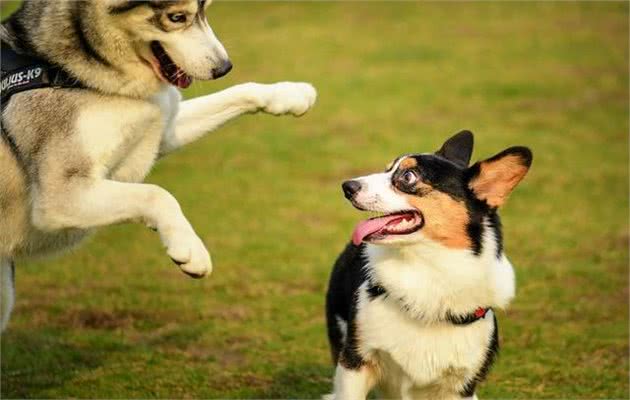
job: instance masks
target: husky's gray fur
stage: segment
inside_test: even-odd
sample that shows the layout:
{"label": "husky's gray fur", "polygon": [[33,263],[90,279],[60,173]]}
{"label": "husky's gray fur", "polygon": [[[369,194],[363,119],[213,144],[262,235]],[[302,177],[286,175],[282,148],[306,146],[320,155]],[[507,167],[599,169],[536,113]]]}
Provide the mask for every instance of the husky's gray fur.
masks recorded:
{"label": "husky's gray fur", "polygon": [[[315,103],[316,93],[311,84],[286,82],[271,84],[245,83],[204,97],[183,101],[179,92],[159,74],[150,46],[153,41],[159,42],[181,71],[196,79],[212,79],[228,62],[227,53],[210,28],[205,17],[205,2],[201,0],[26,0],[19,10],[1,24],[0,39],[19,52],[39,57],[64,69],[88,89],[48,88],[18,93],[12,97],[2,114],[2,138],[0,143],[0,270],[2,294],[1,321],[4,328],[13,303],[13,261],[17,258],[46,254],[70,248],[97,227],[127,221],[139,221],[157,230],[169,256],[190,276],[201,277],[212,270],[210,256],[173,196],[159,186],[141,183],[157,158],[197,139],[238,115],[260,111],[278,115],[285,114],[302,115]],[[186,15],[182,23],[175,14]]]}

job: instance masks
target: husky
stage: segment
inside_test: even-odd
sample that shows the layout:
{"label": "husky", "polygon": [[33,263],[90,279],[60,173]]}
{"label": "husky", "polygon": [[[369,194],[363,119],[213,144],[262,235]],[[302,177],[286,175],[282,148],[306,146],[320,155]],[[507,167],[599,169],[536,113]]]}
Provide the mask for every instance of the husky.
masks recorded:
{"label": "husky", "polygon": [[529,170],[532,160],[532,152],[526,147],[511,147],[486,160],[468,166],[473,148],[473,134],[464,130],[450,139],[437,152],[405,155],[394,160],[386,171],[346,181],[342,185],[345,197],[358,209],[382,214],[358,224],[349,243],[336,262],[330,280],[327,296],[327,326],[333,361],[336,366],[334,394],[325,397],[347,400],[365,399],[373,388],[378,388],[385,398],[408,399],[476,399],[476,385],[485,378],[497,354],[499,345],[497,320],[493,309],[505,308],[514,296],[515,282],[513,269],[504,252],[498,209]]}
{"label": "husky", "polygon": [[[140,222],[157,231],[169,257],[188,275],[199,278],[211,273],[212,265],[209,253],[172,195],[160,186],[142,183],[156,160],[194,141],[241,114],[261,111],[275,115],[290,114],[300,117],[312,107],[316,99],[316,90],[308,83],[283,82],[272,84],[244,83],[207,96],[184,101],[178,89],[188,87],[194,79],[209,80],[223,77],[233,68],[226,51],[213,32],[205,15],[210,0],[25,0],[17,11],[1,23],[0,32],[3,54],[11,50],[16,58],[28,58],[39,67],[2,77],[3,92],[23,84],[34,85],[35,89],[17,92],[2,104],[2,137],[0,141],[0,267],[2,307],[1,328],[6,326],[14,299],[14,260],[58,252],[76,245],[96,228],[127,221]],[[57,78],[48,85],[41,85],[42,66]]]}

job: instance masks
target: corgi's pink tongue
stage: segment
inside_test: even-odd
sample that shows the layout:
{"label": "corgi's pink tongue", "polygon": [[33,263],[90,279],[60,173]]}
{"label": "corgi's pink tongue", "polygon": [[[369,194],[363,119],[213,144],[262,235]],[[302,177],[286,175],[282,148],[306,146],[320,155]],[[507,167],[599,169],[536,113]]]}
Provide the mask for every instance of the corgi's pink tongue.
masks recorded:
{"label": "corgi's pink tongue", "polygon": [[405,218],[405,215],[391,215],[382,217],[370,219],[360,222],[355,228],[352,236],[352,240],[355,245],[359,246],[367,236],[380,231],[384,229],[387,225],[393,222],[397,222]]}

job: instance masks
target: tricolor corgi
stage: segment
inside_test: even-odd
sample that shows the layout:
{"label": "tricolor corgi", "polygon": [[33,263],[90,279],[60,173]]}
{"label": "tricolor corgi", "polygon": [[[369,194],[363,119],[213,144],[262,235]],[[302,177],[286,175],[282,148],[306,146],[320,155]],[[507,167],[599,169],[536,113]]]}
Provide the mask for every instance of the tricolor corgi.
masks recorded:
{"label": "tricolor corgi", "polygon": [[505,308],[514,296],[515,282],[513,269],[504,252],[498,209],[529,170],[532,160],[532,152],[526,147],[511,147],[486,160],[468,166],[473,148],[473,134],[465,130],[452,137],[435,153],[410,154],[396,158],[384,172],[352,179],[342,184],[345,197],[359,210],[376,212],[381,215],[359,223],[353,232],[352,239],[335,263],[327,295],[327,326],[333,361],[336,365],[334,384],[334,399],[365,399],[371,390],[377,388],[384,398],[411,399],[475,399],[476,385],[485,378],[498,352],[498,325],[493,309]]}

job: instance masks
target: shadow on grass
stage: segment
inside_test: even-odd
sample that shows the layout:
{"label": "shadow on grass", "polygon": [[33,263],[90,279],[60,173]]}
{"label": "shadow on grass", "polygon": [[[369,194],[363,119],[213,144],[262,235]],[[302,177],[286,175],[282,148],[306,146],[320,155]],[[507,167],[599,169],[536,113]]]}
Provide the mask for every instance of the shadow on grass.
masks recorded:
{"label": "shadow on grass", "polygon": [[298,392],[300,398],[306,398],[321,399],[324,394],[329,394],[332,390],[332,380],[334,369],[331,365],[326,364],[306,363],[301,364],[294,364],[278,371],[273,377],[273,382],[263,390],[254,394],[253,398],[294,398]]}
{"label": "shadow on grass", "polygon": [[76,375],[98,368],[108,356],[115,352],[125,351],[129,347],[117,342],[103,340],[97,336],[84,337],[80,341],[68,336],[68,332],[60,329],[22,330],[14,330],[10,328],[2,334],[0,360],[1,364],[0,385],[0,398],[39,398],[46,397],[46,391],[64,385]]}

